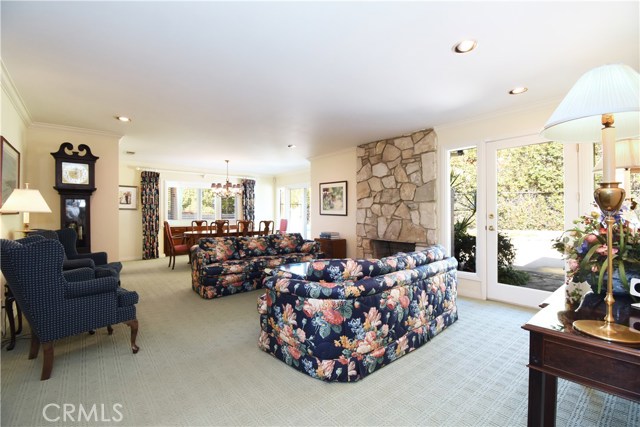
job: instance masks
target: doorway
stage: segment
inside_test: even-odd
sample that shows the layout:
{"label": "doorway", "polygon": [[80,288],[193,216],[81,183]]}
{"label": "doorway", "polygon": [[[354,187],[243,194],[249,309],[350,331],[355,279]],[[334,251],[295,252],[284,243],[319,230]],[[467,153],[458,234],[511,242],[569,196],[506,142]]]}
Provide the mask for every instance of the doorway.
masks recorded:
{"label": "doorway", "polygon": [[553,248],[554,239],[573,226],[573,221],[592,199],[588,197],[579,198],[579,193],[590,194],[593,159],[588,149],[578,150],[578,144],[560,144],[544,140],[536,134],[462,146],[449,146],[442,152],[448,178],[443,189],[442,199],[446,208],[441,222],[447,234],[451,254],[458,259],[459,290],[464,295],[535,307],[564,282],[564,263],[560,253]]}

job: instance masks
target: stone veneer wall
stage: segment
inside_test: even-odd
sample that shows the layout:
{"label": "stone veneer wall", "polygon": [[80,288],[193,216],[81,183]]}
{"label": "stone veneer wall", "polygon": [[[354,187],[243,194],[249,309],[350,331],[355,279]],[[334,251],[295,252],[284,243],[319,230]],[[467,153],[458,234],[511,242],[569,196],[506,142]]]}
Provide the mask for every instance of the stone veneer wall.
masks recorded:
{"label": "stone veneer wall", "polygon": [[373,258],[372,240],[380,240],[415,243],[417,250],[435,243],[437,234],[436,201],[437,185],[436,187],[437,167],[436,157],[437,139],[433,129],[417,131],[410,135],[360,145],[357,150],[358,171],[357,176],[357,258]]}

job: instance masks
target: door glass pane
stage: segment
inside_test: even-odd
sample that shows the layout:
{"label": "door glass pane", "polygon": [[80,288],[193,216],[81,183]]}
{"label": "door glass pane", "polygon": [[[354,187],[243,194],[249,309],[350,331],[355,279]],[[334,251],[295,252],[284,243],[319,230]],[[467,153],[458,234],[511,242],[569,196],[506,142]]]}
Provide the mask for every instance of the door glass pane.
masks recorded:
{"label": "door glass pane", "polygon": [[305,194],[304,188],[297,188],[293,189],[290,189],[290,205],[288,229],[289,232],[296,232],[304,235],[305,226],[304,215],[305,217],[304,206],[304,200]]}
{"label": "door glass pane", "polygon": [[488,234],[498,238],[498,283],[551,291],[555,290],[564,283],[564,266],[561,254],[553,248],[553,240],[563,234],[564,224],[564,164],[562,143],[548,142],[519,147],[499,149],[497,153],[497,233]]}
{"label": "door glass pane", "polygon": [[452,221],[453,231],[452,243],[453,253],[458,262],[458,271],[476,272],[476,238],[477,234],[476,217],[477,171],[477,148],[470,148],[462,150],[454,150],[449,152]]}

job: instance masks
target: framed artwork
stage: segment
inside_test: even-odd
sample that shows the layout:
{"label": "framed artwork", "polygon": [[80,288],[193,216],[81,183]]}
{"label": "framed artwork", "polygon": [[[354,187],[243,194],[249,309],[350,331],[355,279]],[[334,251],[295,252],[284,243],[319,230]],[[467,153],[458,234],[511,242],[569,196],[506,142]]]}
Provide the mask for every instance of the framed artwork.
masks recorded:
{"label": "framed artwork", "polygon": [[347,216],[347,181],[337,181],[339,182],[319,183],[320,205],[320,215],[332,215]]}
{"label": "framed artwork", "polygon": [[137,209],[138,202],[138,187],[134,186],[119,186],[119,209],[128,209],[133,210]]}
{"label": "framed artwork", "polygon": [[[1,160],[0,164],[1,184],[0,195],[2,204],[4,204],[13,190],[20,187],[19,179],[20,173],[20,154],[5,138],[0,136],[1,142]],[[16,215],[19,212],[15,212]]]}

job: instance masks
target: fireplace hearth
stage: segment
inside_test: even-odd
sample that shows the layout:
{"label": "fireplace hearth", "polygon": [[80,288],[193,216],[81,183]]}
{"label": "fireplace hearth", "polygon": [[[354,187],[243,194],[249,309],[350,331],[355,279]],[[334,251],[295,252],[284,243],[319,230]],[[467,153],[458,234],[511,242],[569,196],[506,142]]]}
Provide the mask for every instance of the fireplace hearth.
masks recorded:
{"label": "fireplace hearth", "polygon": [[373,258],[379,259],[380,258],[393,255],[399,252],[412,252],[416,250],[416,244],[409,242],[388,241],[380,240],[372,240],[373,254]]}

